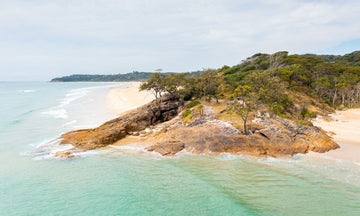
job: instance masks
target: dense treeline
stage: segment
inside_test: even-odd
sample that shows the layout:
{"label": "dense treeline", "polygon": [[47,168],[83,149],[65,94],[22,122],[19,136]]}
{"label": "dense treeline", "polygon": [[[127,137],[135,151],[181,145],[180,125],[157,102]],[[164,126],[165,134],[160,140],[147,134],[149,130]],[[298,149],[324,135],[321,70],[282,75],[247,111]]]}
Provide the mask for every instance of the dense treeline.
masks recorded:
{"label": "dense treeline", "polygon": [[[141,72],[135,71],[131,73],[122,74],[104,75],[94,74],[96,75],[86,74],[76,74],[68,76],[60,77],[52,79],[51,82],[116,82],[137,81],[141,81],[149,79],[153,72]],[[195,71],[190,74],[198,76],[202,72],[200,71]],[[170,74],[175,72],[165,72],[165,74]]]}
{"label": "dense treeline", "polygon": [[[252,90],[261,95],[259,100],[265,103],[270,104],[286,100],[285,91],[294,91],[303,93],[316,98],[318,103],[325,102],[332,106],[346,106],[351,107],[360,103],[360,66],[356,66],[360,63],[360,52],[355,52],[342,56],[288,55],[288,52],[278,52],[272,55],[259,53],[248,58],[240,64],[232,67],[224,66],[220,69],[216,70],[212,69],[207,70],[199,76],[191,76],[191,74],[175,75],[168,74],[168,75],[156,73],[154,78],[149,81],[164,87],[157,87],[157,93],[165,92],[171,82],[176,83],[177,87],[170,87],[173,89],[182,86],[181,92],[189,96],[201,97],[205,96],[218,98],[218,96],[228,93],[234,93],[239,86],[251,86]],[[273,89],[281,89],[281,95],[276,92],[272,93]],[[257,80],[254,84],[254,77],[262,78],[264,80]],[[143,86],[143,89],[151,89],[151,86]],[[268,92],[262,95],[261,91]],[[284,98],[279,99],[279,95]]]}
{"label": "dense treeline", "polygon": [[106,82],[127,81],[136,81],[149,79],[150,77],[153,73],[151,72],[139,72],[133,71],[135,72],[124,74],[104,75],[100,75],[80,74],[76,74],[52,79],[51,82]]}
{"label": "dense treeline", "polygon": [[295,91],[299,91],[308,95],[317,97],[317,102],[325,102],[332,106],[346,106],[351,107],[360,103],[360,66],[358,66],[360,62],[360,52],[355,52],[342,56],[335,56],[331,59],[330,57],[310,55],[308,56],[290,55],[286,52],[279,52],[272,55],[264,54],[257,54],[249,58],[241,64],[230,68],[224,67],[220,70],[224,75],[224,79],[234,88],[240,83],[244,82],[246,76],[252,73],[264,72],[273,77],[278,77],[285,83],[288,90]]}
{"label": "dense treeline", "polygon": [[230,111],[237,113],[244,118],[244,129],[246,126],[246,119],[250,111],[255,110],[261,107],[271,110],[276,114],[296,119],[315,116],[315,114],[308,111],[306,106],[295,104],[292,98],[296,95],[305,95],[310,98],[316,98],[315,103],[319,108],[326,103],[331,106],[336,107],[342,106],[351,107],[359,105],[360,101],[360,52],[355,52],[342,56],[291,55],[284,51],[271,54],[266,54],[258,53],[246,59],[240,64],[230,67],[226,65],[219,69],[207,69],[198,76],[194,76],[188,73],[172,74],[153,73],[149,80],[145,82],[141,85],[140,90],[151,90],[158,99],[163,93],[176,94],[185,98],[183,99],[195,99],[205,97],[210,100],[212,98],[219,99],[223,99],[235,101],[229,108]]}
{"label": "dense treeline", "polygon": [[[357,51],[350,53],[343,56],[339,55],[318,55],[318,57],[322,58],[325,62],[341,64],[347,66],[360,66],[360,51]],[[311,54],[307,54],[303,56],[315,56],[317,55]]]}

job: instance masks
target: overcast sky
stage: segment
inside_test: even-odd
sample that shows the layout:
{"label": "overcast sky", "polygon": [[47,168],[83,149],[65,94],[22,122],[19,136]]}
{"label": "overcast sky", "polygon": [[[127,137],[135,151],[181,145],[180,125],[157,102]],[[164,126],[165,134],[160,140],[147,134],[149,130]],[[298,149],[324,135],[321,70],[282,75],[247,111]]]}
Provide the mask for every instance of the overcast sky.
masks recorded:
{"label": "overcast sky", "polygon": [[0,0],[0,80],[48,80],[54,77],[76,73],[101,74],[126,73],[134,70],[141,71],[153,71],[158,68],[176,72],[191,71],[203,68],[218,68],[225,64],[234,66],[247,57],[259,52],[270,53],[285,49],[291,53],[322,53],[343,54],[360,49],[360,1],[334,0],[270,0],[266,1],[244,0],[31,0]]}

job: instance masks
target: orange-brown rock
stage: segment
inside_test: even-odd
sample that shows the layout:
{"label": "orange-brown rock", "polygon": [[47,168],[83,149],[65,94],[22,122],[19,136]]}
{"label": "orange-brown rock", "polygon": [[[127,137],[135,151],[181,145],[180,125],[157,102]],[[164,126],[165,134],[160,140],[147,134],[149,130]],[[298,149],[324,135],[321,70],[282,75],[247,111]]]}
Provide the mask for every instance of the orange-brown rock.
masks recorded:
{"label": "orange-brown rock", "polygon": [[168,141],[158,145],[153,145],[145,148],[146,150],[151,151],[155,151],[159,153],[164,156],[173,156],[185,148],[185,144],[182,142],[178,140],[170,140]]}
{"label": "orange-brown rock", "polygon": [[[258,156],[267,156],[278,157],[291,156],[297,153],[307,153],[308,151],[325,152],[339,147],[326,133],[318,128],[314,127],[300,125],[292,121],[279,118],[273,119],[267,119],[262,122],[266,125],[266,129],[256,130],[253,134],[247,135],[242,134],[230,124],[222,121],[217,120],[197,121],[202,123],[192,126],[192,124],[185,125],[179,124],[167,130],[166,134],[161,137],[156,145],[149,146],[148,150],[159,152],[162,155],[171,153],[171,155],[176,154],[176,150],[180,151],[184,148],[189,152],[200,154],[206,154],[215,155],[221,153],[244,154]],[[182,148],[172,148],[169,145],[169,140],[180,140],[184,147]]]}
{"label": "orange-brown rock", "polygon": [[[180,151],[185,150],[192,153],[214,155],[221,153],[244,154],[256,156],[269,156],[276,157],[291,156],[297,153],[306,153],[310,151],[321,152],[325,152],[339,147],[324,131],[316,127],[300,125],[293,121],[280,118],[281,117],[256,119],[257,124],[263,125],[257,129],[253,129],[249,135],[243,134],[230,123],[216,119],[214,112],[210,106],[204,106],[202,113],[198,115],[194,113],[192,120],[183,122],[179,116],[175,118],[184,105],[183,101],[175,97],[168,96],[152,102],[115,119],[107,122],[100,126],[94,129],[88,129],[73,131],[62,135],[62,144],[71,144],[80,149],[87,150],[106,146],[114,143],[129,135],[137,135],[138,139],[147,144],[146,150],[157,152],[164,156],[173,156]],[[67,156],[67,154],[62,154],[58,156]]]}
{"label": "orange-brown rock", "polygon": [[75,157],[71,152],[67,151],[59,151],[61,152],[56,152],[54,155],[54,157],[61,158],[69,159]]}
{"label": "orange-brown rock", "polygon": [[107,122],[96,128],[92,129],[86,129],[73,131],[66,133],[61,136],[62,139],[61,144],[71,144],[78,148],[88,150],[106,146],[114,143],[123,138],[128,134],[144,130],[148,126],[167,121],[171,119],[178,114],[178,109],[185,103],[174,96],[168,95],[160,100],[155,100],[124,115]]}

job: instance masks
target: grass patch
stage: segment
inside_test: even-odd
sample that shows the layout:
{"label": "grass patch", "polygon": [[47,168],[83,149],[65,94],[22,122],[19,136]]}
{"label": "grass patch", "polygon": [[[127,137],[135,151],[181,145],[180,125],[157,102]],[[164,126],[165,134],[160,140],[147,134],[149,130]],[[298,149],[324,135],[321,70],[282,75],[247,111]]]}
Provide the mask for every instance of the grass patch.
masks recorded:
{"label": "grass patch", "polygon": [[302,125],[309,126],[313,126],[312,122],[303,120],[296,120],[294,121]]}
{"label": "grass patch", "polygon": [[191,108],[196,106],[200,104],[202,104],[198,101],[193,101],[189,103],[186,105],[186,108],[191,109]]}
{"label": "grass patch", "polygon": [[183,118],[185,118],[189,116],[192,112],[192,110],[185,110],[183,113]]}

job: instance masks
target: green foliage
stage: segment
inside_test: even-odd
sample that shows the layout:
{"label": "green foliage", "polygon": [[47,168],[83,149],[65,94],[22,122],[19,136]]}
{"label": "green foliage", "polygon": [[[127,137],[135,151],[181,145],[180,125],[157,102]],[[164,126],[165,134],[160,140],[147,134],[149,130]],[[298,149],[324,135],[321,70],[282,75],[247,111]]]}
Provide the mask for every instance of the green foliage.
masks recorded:
{"label": "green foliage", "polygon": [[239,71],[240,69],[240,65],[238,65],[228,68],[225,69],[221,72],[224,72],[225,75],[233,74]]}
{"label": "green foliage", "polygon": [[286,97],[285,92],[285,85],[284,83],[279,77],[273,76],[267,71],[255,71],[247,76],[244,82],[251,86],[251,92],[255,92],[257,96],[262,103],[268,104],[272,104],[276,103],[280,104],[281,100]]}
{"label": "green foliage", "polygon": [[212,69],[206,69],[200,76],[200,77],[197,83],[198,93],[198,95],[200,98],[204,96],[209,98],[207,99],[211,101],[211,97],[215,97],[217,101],[218,99],[217,95],[221,92],[219,92],[219,87],[221,84],[222,79],[221,78],[216,70]]}
{"label": "green foliage", "polygon": [[186,81],[189,74],[190,73],[176,73],[174,74],[167,74],[163,75],[163,81],[162,79],[163,86],[166,92],[173,95],[178,95],[179,88],[183,87],[184,86]]}
{"label": "green foliage", "polygon": [[161,97],[161,92],[162,94],[165,90],[164,75],[160,73],[153,73],[149,79],[145,82],[142,83],[139,88],[140,91],[144,91],[144,90],[148,91],[152,91],[156,99],[159,97]]}
{"label": "green foliage", "polygon": [[225,65],[220,69],[219,68],[219,73],[221,73],[225,71],[230,68],[229,66]]}
{"label": "green foliage", "polygon": [[278,115],[284,112],[284,110],[285,110],[283,106],[278,104],[274,104],[273,106],[272,104],[270,108]]}
{"label": "green foliage", "polygon": [[185,110],[183,113],[183,118],[185,118],[189,116],[191,113],[192,115],[192,110]]}
{"label": "green foliage", "polygon": [[312,122],[311,121],[299,120],[295,120],[295,122],[296,122],[303,125],[308,126],[313,126]]}
{"label": "green foliage", "polygon": [[[289,98],[288,94],[295,91],[301,94],[306,94],[311,97],[317,97],[317,102],[312,105],[319,105],[319,102],[325,102],[336,107],[341,105],[350,107],[360,103],[360,68],[356,63],[360,58],[360,52],[355,52],[342,56],[327,56],[327,57],[312,55],[289,55],[284,50],[271,55],[260,53],[254,55],[248,58],[240,64],[230,67],[225,65],[220,70],[208,69],[193,76],[186,74],[173,75],[163,74],[160,82],[163,87],[161,93],[167,93],[181,95],[187,100],[205,97],[209,99],[220,96],[241,101],[244,99],[249,100],[251,95],[251,100],[273,110],[276,114],[287,116],[292,115],[296,110],[294,106],[294,102]],[[300,113],[306,118],[315,116],[315,114],[310,112],[306,113]]]}
{"label": "green foliage", "polygon": [[162,93],[167,93],[173,95],[179,96],[180,92],[179,91],[180,88],[186,86],[187,80],[191,78],[188,77],[189,73],[164,74],[158,73],[153,73],[149,79],[141,84],[139,90],[142,91],[146,90],[147,91],[152,91],[154,94],[156,98],[161,97]]}
{"label": "green foliage", "polygon": [[303,118],[301,119],[304,120],[306,118],[316,118],[316,114],[312,112],[308,112],[310,111],[304,106],[305,107],[302,107],[299,113],[299,116]]}
{"label": "green foliage", "polygon": [[227,108],[227,112],[230,113],[234,113],[240,116],[242,119],[243,120],[244,134],[248,134],[247,127],[247,120],[250,113],[255,107],[255,101],[253,101],[252,102],[251,97],[244,97],[242,101],[234,100]]}
{"label": "green foliage", "polygon": [[186,108],[191,109],[191,108],[196,106],[200,104],[202,104],[198,101],[193,101],[186,105]]}

